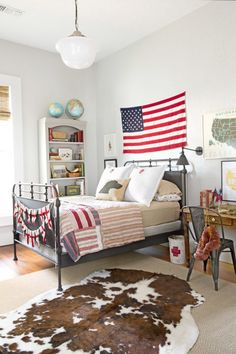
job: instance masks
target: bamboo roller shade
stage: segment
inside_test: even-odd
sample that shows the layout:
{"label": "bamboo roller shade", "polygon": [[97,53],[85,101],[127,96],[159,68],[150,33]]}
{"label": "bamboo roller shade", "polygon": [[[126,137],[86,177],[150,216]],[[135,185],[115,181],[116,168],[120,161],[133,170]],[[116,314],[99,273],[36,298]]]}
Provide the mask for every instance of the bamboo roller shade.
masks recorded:
{"label": "bamboo roller shade", "polygon": [[0,86],[0,120],[8,120],[11,116],[11,114],[9,104],[9,87],[7,86]]}

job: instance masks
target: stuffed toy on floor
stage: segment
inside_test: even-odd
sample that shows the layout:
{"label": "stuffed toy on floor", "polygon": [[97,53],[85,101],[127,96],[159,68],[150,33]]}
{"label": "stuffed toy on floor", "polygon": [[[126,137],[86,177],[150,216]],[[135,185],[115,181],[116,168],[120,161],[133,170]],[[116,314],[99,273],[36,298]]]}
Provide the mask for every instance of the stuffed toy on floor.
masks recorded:
{"label": "stuffed toy on floor", "polygon": [[199,240],[199,241],[196,252],[195,251],[194,257],[198,260],[203,260],[201,261],[207,260],[209,256],[211,251],[219,249],[221,243],[220,238],[220,236],[216,229],[217,228],[213,225],[209,225],[211,226],[206,226]]}

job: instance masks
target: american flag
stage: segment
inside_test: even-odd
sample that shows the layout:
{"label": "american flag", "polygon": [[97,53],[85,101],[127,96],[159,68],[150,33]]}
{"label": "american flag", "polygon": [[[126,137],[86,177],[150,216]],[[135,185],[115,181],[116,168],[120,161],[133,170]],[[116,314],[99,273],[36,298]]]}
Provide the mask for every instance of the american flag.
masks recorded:
{"label": "american flag", "polygon": [[152,152],[170,149],[185,146],[187,141],[186,134],[186,119],[185,96],[185,92],[157,102],[141,106],[125,108],[121,108],[121,113],[123,133],[123,153],[131,153],[129,154]]}

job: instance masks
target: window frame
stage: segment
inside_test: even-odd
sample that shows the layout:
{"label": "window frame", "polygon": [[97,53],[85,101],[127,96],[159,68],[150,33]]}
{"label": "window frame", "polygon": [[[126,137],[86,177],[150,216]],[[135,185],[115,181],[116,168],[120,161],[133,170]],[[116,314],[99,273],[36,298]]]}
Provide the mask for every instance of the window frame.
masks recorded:
{"label": "window frame", "polygon": [[[21,79],[15,76],[5,75],[0,73],[0,81],[1,85],[10,86],[11,97],[14,97],[14,99],[11,99],[11,110],[13,122],[13,141],[18,143],[13,143],[14,159],[14,178],[15,182],[24,181],[24,169],[23,146],[23,131],[22,108],[22,100],[21,83]],[[0,227],[10,225],[12,224],[12,216],[7,217],[0,217]]]}

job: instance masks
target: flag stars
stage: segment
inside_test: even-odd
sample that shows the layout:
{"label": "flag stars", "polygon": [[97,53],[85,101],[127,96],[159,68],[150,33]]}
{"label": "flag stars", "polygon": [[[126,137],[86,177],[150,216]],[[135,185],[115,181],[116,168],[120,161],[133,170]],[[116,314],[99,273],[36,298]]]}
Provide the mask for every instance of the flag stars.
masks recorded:
{"label": "flag stars", "polygon": [[143,131],[144,129],[143,119],[142,114],[142,108],[140,107],[134,107],[130,108],[121,108],[122,123],[123,131],[124,132],[134,132]]}

